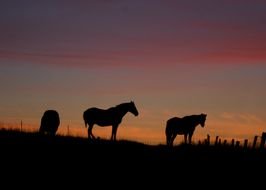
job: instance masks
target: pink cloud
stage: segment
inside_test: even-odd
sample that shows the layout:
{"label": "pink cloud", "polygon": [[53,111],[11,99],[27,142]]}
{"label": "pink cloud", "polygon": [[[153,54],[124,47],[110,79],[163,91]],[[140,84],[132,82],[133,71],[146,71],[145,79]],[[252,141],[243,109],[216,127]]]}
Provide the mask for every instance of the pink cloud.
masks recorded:
{"label": "pink cloud", "polygon": [[[181,62],[190,63],[227,61],[231,63],[234,61],[265,61],[265,53],[266,49],[265,44],[266,39],[264,34],[266,29],[256,23],[251,26],[249,24],[237,23],[230,23],[223,21],[197,20],[190,20],[180,25],[181,29],[183,28],[183,33],[173,28],[178,33],[169,33],[165,31],[158,33],[151,31],[144,31],[144,34],[140,34],[132,37],[124,36],[116,36],[110,35],[106,36],[106,33],[94,36],[97,40],[95,42],[103,45],[110,44],[115,44],[115,47],[91,47],[89,44],[84,47],[84,43],[79,43],[69,44],[65,48],[62,41],[69,40],[64,37],[55,44],[62,44],[55,48],[54,44],[48,36],[47,41],[51,43],[46,48],[41,40],[31,41],[37,38],[26,38],[22,36],[18,37],[15,43],[13,38],[5,38],[5,41],[14,43],[7,44],[7,47],[0,49],[0,59],[19,60],[23,60],[46,64],[54,64],[71,66],[82,65],[97,66],[106,64],[117,65],[133,65],[138,64],[142,65],[149,64],[153,65],[157,63],[162,64],[171,64]],[[17,47],[24,46],[28,43],[33,45],[22,49]],[[145,33],[151,33],[147,37]],[[205,32],[201,33],[202,29]]]}

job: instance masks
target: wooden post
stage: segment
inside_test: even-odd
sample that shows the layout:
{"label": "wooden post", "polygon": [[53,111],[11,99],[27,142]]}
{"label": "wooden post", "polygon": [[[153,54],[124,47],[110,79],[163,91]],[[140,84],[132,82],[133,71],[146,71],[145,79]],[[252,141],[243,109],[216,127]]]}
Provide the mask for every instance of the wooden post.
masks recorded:
{"label": "wooden post", "polygon": [[220,138],[218,144],[220,147],[221,143],[221,139]]}
{"label": "wooden post", "polygon": [[234,147],[235,143],[235,139],[232,139],[231,144],[232,147]]}
{"label": "wooden post", "polygon": [[216,145],[217,147],[218,143],[219,136],[216,136],[215,143],[215,147]]}
{"label": "wooden post", "polygon": [[20,131],[22,132],[23,123],[21,119]]}
{"label": "wooden post", "polygon": [[227,144],[227,140],[224,140],[223,145],[226,146]]}
{"label": "wooden post", "polygon": [[261,137],[261,141],[260,148],[264,148],[265,143],[266,139],[266,132],[263,132]]}
{"label": "wooden post", "polygon": [[210,136],[211,135],[207,134],[207,144],[209,147],[210,143]]}
{"label": "wooden post", "polygon": [[238,148],[240,147],[240,141],[236,141],[236,143],[235,147]]}
{"label": "wooden post", "polygon": [[244,149],[247,149],[248,147],[248,139],[245,139],[244,142]]}
{"label": "wooden post", "polygon": [[257,142],[258,136],[255,136],[254,139],[252,147],[254,150],[256,148],[256,144]]}

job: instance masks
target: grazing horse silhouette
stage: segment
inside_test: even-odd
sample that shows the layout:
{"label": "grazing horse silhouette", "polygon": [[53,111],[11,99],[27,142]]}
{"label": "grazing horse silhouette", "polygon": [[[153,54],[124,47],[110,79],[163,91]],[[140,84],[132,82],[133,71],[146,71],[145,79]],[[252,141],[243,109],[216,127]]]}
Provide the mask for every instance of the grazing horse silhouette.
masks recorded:
{"label": "grazing horse silhouette", "polygon": [[45,134],[45,133],[52,136],[56,136],[55,135],[60,123],[60,120],[58,112],[54,110],[48,110],[46,111],[45,111],[41,119],[41,125],[39,131],[41,134]]}
{"label": "grazing horse silhouette", "polygon": [[102,127],[105,126],[112,126],[112,130],[111,139],[112,140],[116,141],[116,137],[117,129],[123,118],[127,112],[130,112],[136,116],[139,114],[134,102],[130,101],[132,102],[127,103],[123,103],[114,107],[112,107],[106,110],[93,107],[86,110],[83,115],[83,118],[85,122],[85,127],[89,126],[88,129],[88,137],[90,140],[91,136],[94,140],[95,138],[92,132],[93,125],[96,124]]}
{"label": "grazing horse silhouette", "polygon": [[166,135],[166,142],[168,146],[173,146],[174,139],[176,138],[177,134],[184,134],[185,143],[187,143],[187,136],[189,136],[189,144],[191,144],[191,142],[192,136],[196,127],[196,126],[200,124],[203,128],[205,125],[205,123],[207,115],[205,114],[199,114],[201,115],[196,115],[186,116],[182,118],[175,117],[171,118],[167,121],[165,133]]}

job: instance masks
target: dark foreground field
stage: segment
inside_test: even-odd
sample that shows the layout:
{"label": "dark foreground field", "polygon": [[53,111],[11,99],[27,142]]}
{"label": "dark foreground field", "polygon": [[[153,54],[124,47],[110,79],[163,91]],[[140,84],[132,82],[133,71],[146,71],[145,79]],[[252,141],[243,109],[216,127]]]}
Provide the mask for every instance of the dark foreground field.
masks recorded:
{"label": "dark foreground field", "polygon": [[215,176],[224,176],[225,180],[234,180],[240,175],[241,180],[256,176],[256,178],[263,177],[258,173],[265,172],[266,160],[266,153],[265,149],[254,149],[234,148],[229,146],[181,145],[170,148],[163,145],[153,146],[131,141],[124,141],[112,142],[108,140],[100,140],[90,141],[85,138],[70,137],[58,136],[54,137],[42,136],[37,133],[24,133],[13,131],[0,130],[1,166],[6,173],[10,173],[11,176],[24,177],[24,173],[30,172],[30,177],[37,177],[41,175],[47,175],[48,178],[52,176],[62,176],[66,179],[78,176],[84,178],[113,178],[125,178],[130,181],[132,180],[143,179],[152,177],[155,181],[162,179],[167,180],[178,180],[194,178],[215,178]]}

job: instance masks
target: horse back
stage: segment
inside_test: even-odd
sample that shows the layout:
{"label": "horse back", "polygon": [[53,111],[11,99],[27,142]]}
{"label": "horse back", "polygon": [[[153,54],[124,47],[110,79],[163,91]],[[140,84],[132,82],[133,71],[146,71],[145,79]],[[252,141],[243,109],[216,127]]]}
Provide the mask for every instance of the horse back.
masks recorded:
{"label": "horse back", "polygon": [[55,134],[60,124],[60,120],[58,112],[54,110],[49,110],[45,111],[41,119],[41,125],[39,130],[41,131],[39,132],[47,132],[53,134]]}
{"label": "horse back", "polygon": [[104,126],[111,125],[117,121],[113,120],[116,118],[114,112],[115,111],[111,108],[106,110],[105,109],[101,109],[93,107],[94,108],[89,108],[89,109],[85,111],[83,116],[84,118],[88,123],[97,124],[100,126]]}
{"label": "horse back", "polygon": [[167,121],[167,125],[166,130],[170,132],[171,133],[183,134],[187,134],[191,132],[193,132],[194,128],[193,124],[192,126],[190,120],[187,118],[182,118],[174,117],[172,118]]}
{"label": "horse back", "polygon": [[166,129],[166,133],[170,133],[169,134],[173,133],[174,130],[176,130],[177,126],[180,126],[181,120],[181,118],[176,117],[172,117],[174,118],[169,118],[171,119],[167,120]]}

